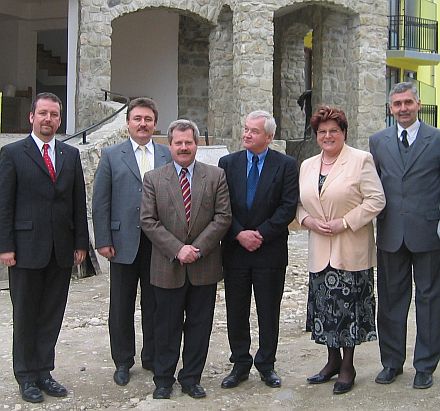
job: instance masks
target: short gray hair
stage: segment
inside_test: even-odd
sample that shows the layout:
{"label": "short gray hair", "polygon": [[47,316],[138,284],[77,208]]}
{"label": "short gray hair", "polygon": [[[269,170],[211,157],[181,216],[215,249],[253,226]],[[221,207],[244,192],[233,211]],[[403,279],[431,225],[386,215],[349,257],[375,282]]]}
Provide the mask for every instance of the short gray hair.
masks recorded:
{"label": "short gray hair", "polygon": [[391,100],[393,95],[403,93],[409,90],[411,91],[415,98],[418,103],[419,99],[417,87],[411,82],[402,82],[400,83],[394,84],[389,94],[389,102],[391,105]]}
{"label": "short gray hair", "polygon": [[193,137],[196,144],[197,146],[199,139],[200,135],[199,130],[196,124],[192,121],[185,119],[179,119],[174,121],[169,125],[167,133],[168,140],[169,144],[171,144],[173,137],[173,131],[176,129],[180,131],[184,131],[190,129],[193,131]]}
{"label": "short gray hair", "polygon": [[250,119],[255,119],[263,117],[265,120],[264,126],[265,132],[273,137],[275,136],[276,128],[277,126],[274,118],[269,112],[262,110],[257,110],[252,112],[246,117]]}

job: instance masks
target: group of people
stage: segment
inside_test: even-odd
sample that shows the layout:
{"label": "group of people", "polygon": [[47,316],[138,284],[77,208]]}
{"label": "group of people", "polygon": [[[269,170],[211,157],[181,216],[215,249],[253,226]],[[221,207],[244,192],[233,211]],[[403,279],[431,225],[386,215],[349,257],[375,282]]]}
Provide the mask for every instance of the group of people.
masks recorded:
{"label": "group of people", "polygon": [[[414,278],[416,293],[417,336],[414,357],[414,388],[429,388],[440,356],[440,219],[440,132],[418,120],[420,101],[412,83],[396,84],[389,95],[390,110],[398,124],[370,137],[370,153],[348,146],[348,122],[343,110],[322,105],[312,116],[311,122],[321,153],[302,162],[299,174],[296,159],[268,148],[277,130],[273,116],[265,111],[254,111],[246,117],[242,141],[244,149],[221,158],[217,167],[195,160],[200,132],[193,121],[181,119],[171,122],[167,133],[169,148],[151,140],[159,118],[155,101],[142,97],[130,101],[126,117],[129,139],[103,150],[94,181],[92,213],[96,251],[110,261],[110,288],[109,329],[111,353],[115,366],[113,379],[120,387],[128,384],[136,355],[134,314],[139,284],[142,319],[141,367],[153,372],[154,399],[169,399],[177,376],[182,392],[196,399],[207,395],[200,381],[208,353],[218,282],[224,278],[231,370],[221,383],[221,388],[232,389],[248,378],[253,364],[266,386],[277,388],[283,384],[275,369],[281,303],[288,260],[288,224],[295,218],[309,233],[309,288],[306,325],[316,343],[327,345],[328,359],[322,370],[307,379],[310,384],[325,383],[337,375],[333,394],[350,392],[355,382],[354,346],[377,338],[373,267],[377,264],[378,307],[377,324],[383,369],[376,378],[377,383],[390,384],[401,374],[405,359],[407,318]],[[84,179],[78,150],[53,138],[61,122],[62,102],[52,93],[40,93],[33,102],[29,116],[33,131],[26,139],[4,146],[0,153],[0,262],[8,266],[13,316],[13,369],[23,400],[41,403],[45,395],[65,397],[68,390],[53,378],[55,347],[65,309],[72,265],[84,262],[88,247],[88,234]],[[259,324],[258,350],[251,354],[250,310],[253,292]],[[377,217],[377,261],[373,221]],[[183,366],[175,376],[181,351]]]}
{"label": "group of people", "polygon": [[[416,88],[411,82],[395,84],[389,93],[389,108],[397,124],[370,136],[370,153],[346,145],[348,125],[344,111],[323,105],[310,119],[321,153],[302,162],[300,173],[300,198],[297,215],[298,222],[309,230],[309,289],[307,313],[307,327],[316,343],[326,344],[328,353],[327,363],[318,373],[308,378],[309,384],[322,384],[337,376],[333,389],[333,394],[344,394],[352,389],[356,375],[353,359],[355,346],[363,342],[377,339],[373,267],[377,264],[378,311],[377,320],[380,353],[383,369],[374,380],[380,384],[391,384],[402,371],[406,356],[407,318],[412,296],[414,277],[417,331],[413,365],[416,371],[413,383],[414,388],[425,389],[433,385],[432,375],[440,359],[440,238],[437,234],[440,216],[440,131],[418,120],[418,115],[421,105]],[[377,258],[373,222],[377,216]]]}

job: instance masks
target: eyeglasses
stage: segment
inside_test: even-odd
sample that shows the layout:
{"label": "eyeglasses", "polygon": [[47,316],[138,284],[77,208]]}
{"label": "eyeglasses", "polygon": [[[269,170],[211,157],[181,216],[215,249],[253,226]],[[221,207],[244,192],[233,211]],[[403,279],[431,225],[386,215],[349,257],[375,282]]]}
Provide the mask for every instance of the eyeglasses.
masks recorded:
{"label": "eyeglasses", "polygon": [[329,130],[319,130],[317,131],[317,135],[320,137],[324,137],[328,134],[333,137],[341,133],[343,131],[340,129],[331,129]]}

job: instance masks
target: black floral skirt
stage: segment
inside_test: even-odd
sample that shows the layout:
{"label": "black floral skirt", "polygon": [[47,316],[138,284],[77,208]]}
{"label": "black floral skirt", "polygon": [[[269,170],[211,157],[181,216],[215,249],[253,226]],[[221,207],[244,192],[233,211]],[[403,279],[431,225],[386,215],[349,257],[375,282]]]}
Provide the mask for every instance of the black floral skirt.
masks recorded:
{"label": "black floral skirt", "polygon": [[306,330],[312,332],[312,338],[316,343],[325,344],[330,348],[352,347],[366,341],[376,340],[374,282],[374,275],[373,268],[359,271],[347,271],[336,269],[329,266],[319,273],[309,273],[309,288]]}

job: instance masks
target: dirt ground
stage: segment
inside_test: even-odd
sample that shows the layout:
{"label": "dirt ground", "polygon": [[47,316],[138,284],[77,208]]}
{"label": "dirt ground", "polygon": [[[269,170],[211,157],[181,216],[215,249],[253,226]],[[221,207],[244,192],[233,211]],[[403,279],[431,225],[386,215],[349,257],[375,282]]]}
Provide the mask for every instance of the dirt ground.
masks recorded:
{"label": "dirt ground", "polygon": [[[333,382],[312,387],[306,383],[306,377],[320,370],[326,360],[326,348],[310,341],[310,335],[303,331],[307,290],[306,249],[306,233],[293,232],[289,238],[290,258],[287,276],[280,323],[280,335],[276,369],[283,381],[281,389],[270,389],[260,381],[257,370],[252,369],[250,378],[235,389],[227,390],[220,388],[221,379],[230,371],[223,284],[219,284],[214,326],[208,359],[201,382],[208,394],[205,399],[195,400],[181,393],[179,385],[175,384],[171,400],[152,400],[154,386],[151,372],[141,369],[139,357],[131,372],[131,382],[125,387],[118,387],[112,380],[114,368],[110,355],[107,322],[107,315],[109,299],[109,282],[107,270],[102,274],[94,277],[72,281],[65,318],[57,347],[56,368],[52,375],[69,389],[69,395],[63,399],[47,397],[42,404],[30,404],[22,401],[12,371],[11,347],[12,343],[12,322],[11,305],[6,281],[1,283],[0,300],[0,374],[0,409],[15,410],[97,410],[101,409],[174,410],[178,409],[199,410],[282,410],[286,409],[373,410],[435,410],[439,409],[440,399],[440,382],[434,377],[434,386],[426,390],[416,390],[412,388],[414,373],[412,366],[412,353],[414,345],[414,314],[412,306],[410,315],[407,360],[403,374],[392,384],[387,386],[375,384],[374,379],[381,368],[377,342],[365,343],[356,349],[355,366],[358,374],[354,388],[349,394],[338,396],[332,394]],[[140,311],[136,311],[139,344],[141,339],[140,330]],[[257,325],[253,316],[253,338],[257,338]]]}

